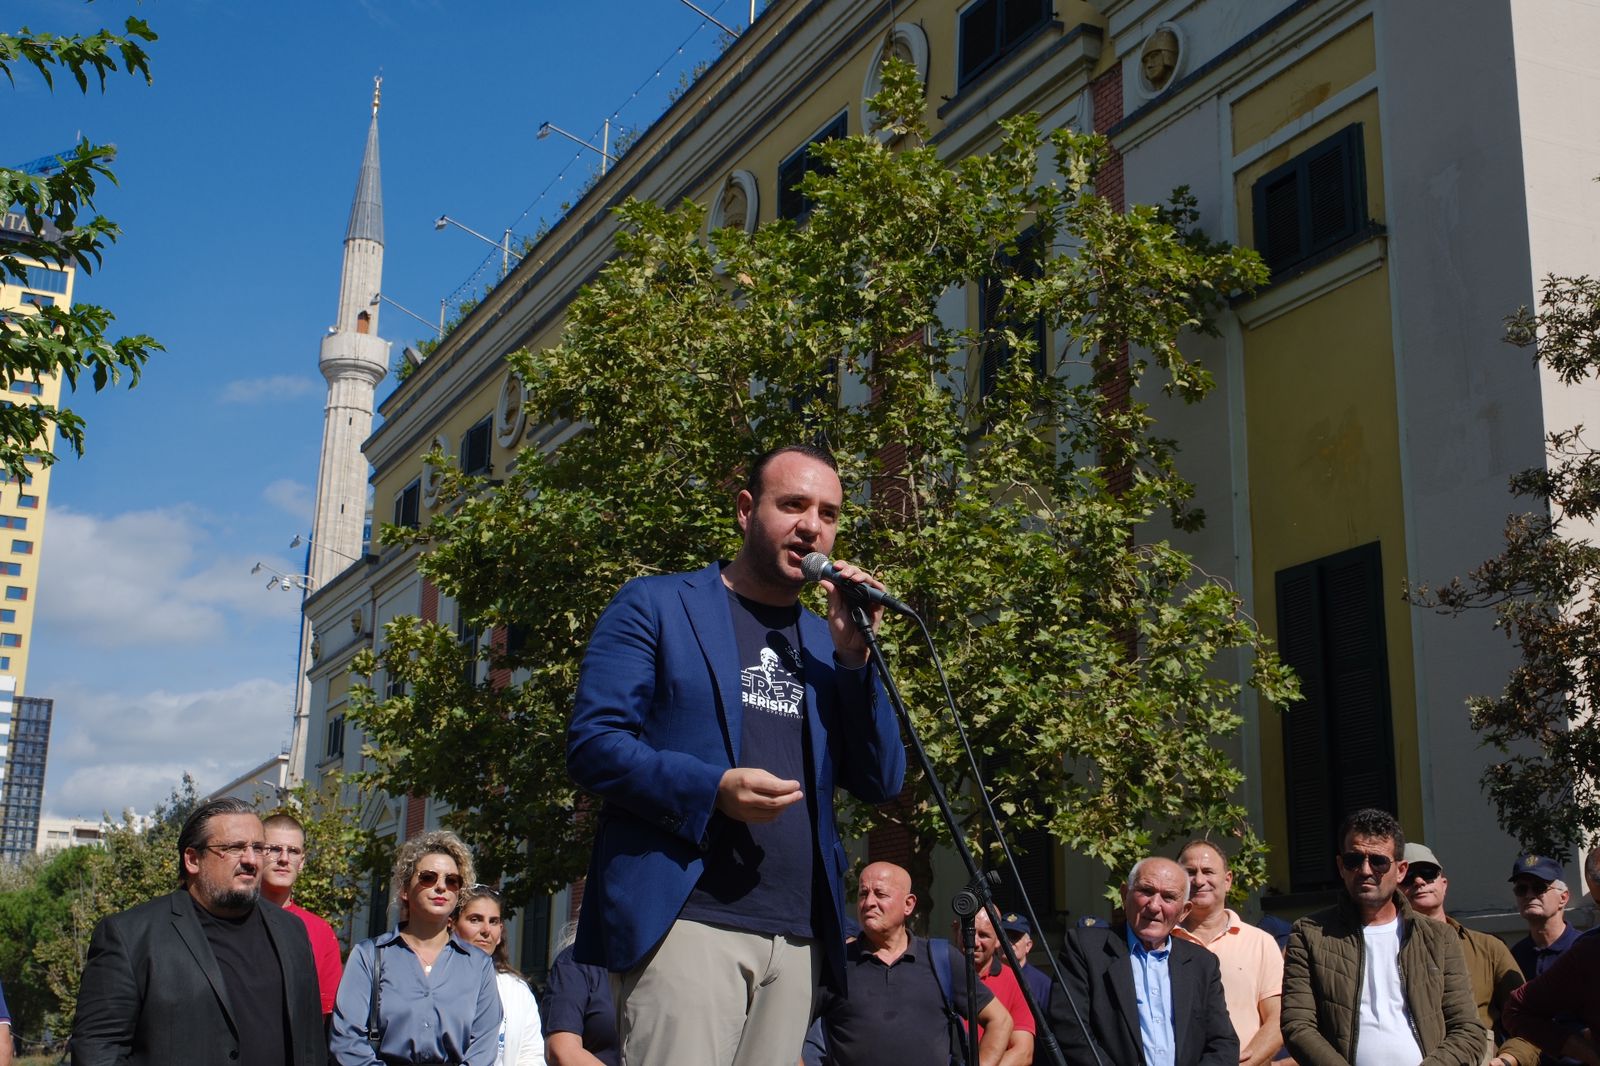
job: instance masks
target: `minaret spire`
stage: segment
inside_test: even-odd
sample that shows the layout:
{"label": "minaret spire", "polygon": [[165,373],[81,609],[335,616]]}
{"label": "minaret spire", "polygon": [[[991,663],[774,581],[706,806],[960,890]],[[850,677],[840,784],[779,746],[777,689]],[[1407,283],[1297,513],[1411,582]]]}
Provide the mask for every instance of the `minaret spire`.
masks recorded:
{"label": "minaret spire", "polygon": [[346,242],[358,239],[371,240],[381,247],[383,243],[382,198],[378,138],[378,113],[380,104],[381,76],[375,79],[372,113],[355,196],[347,229]]}
{"label": "minaret spire", "polygon": [[[376,387],[388,373],[390,344],[377,336],[383,257],[383,224],[377,124],[382,76],[375,79],[371,118],[345,239],[337,318],[321,343],[319,367],[328,384],[324,432],[307,569],[309,590],[313,592],[363,556],[368,492],[368,463],[361,449],[372,428]],[[300,665],[288,771],[292,784],[304,778],[309,717],[309,682],[304,673],[312,666],[310,650],[313,637],[309,625],[302,624]]]}

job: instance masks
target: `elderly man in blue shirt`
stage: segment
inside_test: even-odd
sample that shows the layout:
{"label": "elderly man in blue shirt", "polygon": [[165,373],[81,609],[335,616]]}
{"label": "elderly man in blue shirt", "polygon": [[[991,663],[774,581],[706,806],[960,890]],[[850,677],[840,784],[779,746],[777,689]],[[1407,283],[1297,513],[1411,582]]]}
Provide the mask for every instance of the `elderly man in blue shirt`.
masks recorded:
{"label": "elderly man in blue shirt", "polygon": [[1228,1016],[1217,958],[1208,950],[1170,935],[1187,910],[1191,886],[1185,871],[1172,860],[1149,856],[1133,866],[1124,887],[1124,920],[1113,925],[1070,929],[1061,956],[1066,982],[1061,994],[1053,995],[1049,1012],[1052,1029],[1071,1063],[1094,1063],[1094,1050],[1106,1066],[1237,1066],[1240,1046]]}

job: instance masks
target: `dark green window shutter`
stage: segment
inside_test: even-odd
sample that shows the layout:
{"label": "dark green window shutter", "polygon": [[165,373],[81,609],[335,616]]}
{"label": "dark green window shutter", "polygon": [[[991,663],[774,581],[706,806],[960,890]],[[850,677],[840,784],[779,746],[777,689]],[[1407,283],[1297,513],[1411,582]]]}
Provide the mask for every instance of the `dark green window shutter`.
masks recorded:
{"label": "dark green window shutter", "polygon": [[777,175],[778,191],[777,217],[799,221],[809,215],[812,207],[800,190],[800,184],[806,173],[827,174],[831,169],[811,152],[815,145],[831,140],[846,137],[848,128],[846,112],[841,112],[813,137],[780,162]]}
{"label": "dark green window shutter", "polygon": [[962,87],[1000,61],[1026,38],[1052,17],[1052,4],[1044,0],[978,0],[965,8],[959,16],[958,87]]}
{"label": "dark green window shutter", "polygon": [[[996,387],[1001,369],[1009,363],[1013,354],[1012,347],[1000,332],[1008,328],[1015,334],[1031,332],[1034,346],[1029,363],[1036,375],[1043,375],[1047,365],[1046,353],[1047,335],[1043,318],[1037,316],[1031,323],[1022,321],[1005,303],[1006,289],[1001,275],[992,275],[979,280],[979,329],[982,336],[979,376],[979,395],[989,397]],[[1037,254],[1041,252],[1037,231],[1030,230],[1019,238],[1017,255],[1001,257],[1001,268],[1014,268],[1019,276],[1028,279],[1039,278],[1042,269]]]}
{"label": "dark green window shutter", "polygon": [[1366,192],[1362,124],[1354,122],[1259,178],[1252,187],[1252,210],[1256,248],[1276,276],[1356,236],[1369,226]]}
{"label": "dark green window shutter", "polygon": [[[1035,828],[1013,834],[1007,833],[1007,838],[1017,862],[1015,869],[1001,869],[1001,883],[993,893],[995,904],[1003,914],[1014,911],[1023,913],[1022,896],[1023,890],[1038,912],[1042,922],[1054,913],[1055,897],[1054,857],[1056,844],[1046,828]],[[1036,929],[1035,941],[1042,943],[1043,934]]]}
{"label": "dark green window shutter", "polygon": [[1283,715],[1285,790],[1291,891],[1306,891],[1335,886],[1334,856],[1340,844],[1334,838],[1339,821],[1352,810],[1368,806],[1394,811],[1396,800],[1393,727],[1389,693],[1379,544],[1374,543],[1278,572],[1276,581],[1280,653],[1301,679],[1303,698]]}

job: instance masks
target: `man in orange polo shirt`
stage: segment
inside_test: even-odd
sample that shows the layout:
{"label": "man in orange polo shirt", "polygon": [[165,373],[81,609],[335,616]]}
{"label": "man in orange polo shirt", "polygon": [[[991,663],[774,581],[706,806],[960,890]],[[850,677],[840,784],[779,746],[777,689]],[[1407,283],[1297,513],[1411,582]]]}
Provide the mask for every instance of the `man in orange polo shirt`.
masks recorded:
{"label": "man in orange polo shirt", "polygon": [[1173,935],[1209,949],[1218,959],[1228,1012],[1240,1043],[1242,1066],[1261,1066],[1271,1060],[1283,1046],[1279,1025],[1282,991],[1283,957],[1273,936],[1245,922],[1225,904],[1234,881],[1225,854],[1212,842],[1197,840],[1186,844],[1177,858],[1191,880],[1190,908]]}

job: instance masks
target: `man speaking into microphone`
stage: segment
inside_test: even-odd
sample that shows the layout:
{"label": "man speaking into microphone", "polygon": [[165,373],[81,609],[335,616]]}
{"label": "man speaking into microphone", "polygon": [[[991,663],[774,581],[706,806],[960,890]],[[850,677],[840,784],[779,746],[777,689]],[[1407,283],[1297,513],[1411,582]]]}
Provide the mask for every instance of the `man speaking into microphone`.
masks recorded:
{"label": "man speaking into microphone", "polygon": [[835,822],[833,790],[840,786],[867,803],[885,803],[902,789],[905,759],[892,709],[868,665],[869,645],[851,617],[843,583],[882,586],[858,567],[836,562],[827,577],[828,613],[826,620],[799,605],[806,555],[831,552],[844,497],[833,457],[816,447],[793,444],[756,458],[734,506],[744,541],[734,560],[691,573],[638,578],[624,585],[598,621],[584,658],[567,743],[568,769],[575,782],[603,798],[580,916],[575,957],[611,970],[624,1063],[629,1065],[792,1066],[798,1059],[819,982],[844,992],[842,917],[844,853]]}

